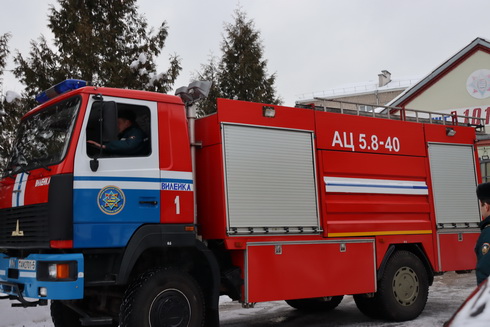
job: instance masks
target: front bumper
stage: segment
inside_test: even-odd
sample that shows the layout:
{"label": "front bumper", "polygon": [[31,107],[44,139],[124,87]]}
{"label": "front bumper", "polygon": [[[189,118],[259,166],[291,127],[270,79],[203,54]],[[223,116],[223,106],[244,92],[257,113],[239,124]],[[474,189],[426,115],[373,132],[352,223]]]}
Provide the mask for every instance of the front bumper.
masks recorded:
{"label": "front bumper", "polygon": [[[25,298],[40,300],[67,300],[82,299],[84,294],[84,262],[82,254],[32,254],[24,258],[9,257],[4,254],[0,254],[0,293],[6,294],[9,299],[16,299],[23,303],[29,303]],[[57,265],[70,267],[69,277],[58,279],[51,278],[47,267],[57,267]]]}

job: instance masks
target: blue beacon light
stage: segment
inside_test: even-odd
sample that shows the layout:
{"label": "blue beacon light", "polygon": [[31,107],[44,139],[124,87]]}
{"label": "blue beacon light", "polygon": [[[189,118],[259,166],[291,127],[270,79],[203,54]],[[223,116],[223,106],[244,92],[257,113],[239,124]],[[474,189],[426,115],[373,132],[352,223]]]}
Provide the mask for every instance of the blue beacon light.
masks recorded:
{"label": "blue beacon light", "polygon": [[86,81],[74,79],[67,79],[44,91],[36,96],[36,101],[41,104],[46,102],[56,97],[57,96],[72,90],[87,86],[88,85]]}

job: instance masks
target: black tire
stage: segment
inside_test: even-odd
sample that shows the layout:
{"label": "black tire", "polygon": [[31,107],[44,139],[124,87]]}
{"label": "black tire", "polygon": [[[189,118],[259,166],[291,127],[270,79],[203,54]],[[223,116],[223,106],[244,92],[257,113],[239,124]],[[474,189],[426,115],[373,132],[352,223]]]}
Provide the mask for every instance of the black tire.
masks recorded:
{"label": "black tire", "polygon": [[373,298],[366,298],[362,301],[360,295],[355,297],[358,308],[367,316],[394,321],[405,321],[417,318],[424,309],[427,301],[428,295],[429,284],[427,271],[420,259],[414,253],[407,251],[397,251],[389,258],[384,272],[378,284],[378,289]]}
{"label": "black tire", "polygon": [[355,303],[358,309],[365,315],[371,318],[378,319],[382,317],[379,306],[377,302],[375,297],[368,297],[367,295],[363,294],[357,294],[353,296]]}
{"label": "black tire", "polygon": [[55,327],[77,327],[82,326],[80,320],[80,315],[65,305],[60,301],[53,300],[50,307],[51,315],[53,323]]}
{"label": "black tire", "polygon": [[319,311],[329,311],[335,309],[341,302],[343,298],[343,294],[342,296],[327,297],[313,298],[304,299],[286,300],[286,303],[292,307],[299,310],[304,311],[314,312]]}
{"label": "black tire", "polygon": [[180,271],[168,269],[160,269],[147,272],[138,277],[134,282],[130,284],[125,293],[120,312],[120,327],[198,327],[203,325],[205,312],[204,300],[202,292],[196,281],[188,274]]}

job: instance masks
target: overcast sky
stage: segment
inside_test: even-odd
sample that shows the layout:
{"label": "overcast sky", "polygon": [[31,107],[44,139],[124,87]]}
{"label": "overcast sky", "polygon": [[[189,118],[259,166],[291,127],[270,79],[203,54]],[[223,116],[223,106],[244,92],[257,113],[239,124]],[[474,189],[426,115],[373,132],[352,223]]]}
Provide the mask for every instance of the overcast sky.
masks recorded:
{"label": "overcast sky", "polygon": [[[339,87],[352,83],[375,82],[381,70],[389,70],[394,79],[423,77],[477,37],[490,38],[490,0],[484,0],[402,0],[168,0],[138,0],[139,12],[145,15],[150,26],[157,27],[165,20],[169,27],[169,33],[165,47],[157,61],[159,72],[167,69],[169,55],[175,53],[181,57],[183,69],[174,87],[188,85],[192,73],[200,69],[200,65],[206,63],[211,54],[219,56],[224,23],[233,22],[233,12],[240,6],[260,32],[269,74],[276,73],[276,90],[286,105],[294,105],[295,101],[312,93]],[[50,40],[52,35],[47,27],[47,15],[50,4],[57,4],[56,0],[1,0],[0,21],[0,34],[9,32],[13,35],[9,44],[12,52],[19,51],[26,56],[29,50],[29,42],[43,34]],[[14,81],[10,72],[4,75],[4,90],[22,91],[22,86]]]}

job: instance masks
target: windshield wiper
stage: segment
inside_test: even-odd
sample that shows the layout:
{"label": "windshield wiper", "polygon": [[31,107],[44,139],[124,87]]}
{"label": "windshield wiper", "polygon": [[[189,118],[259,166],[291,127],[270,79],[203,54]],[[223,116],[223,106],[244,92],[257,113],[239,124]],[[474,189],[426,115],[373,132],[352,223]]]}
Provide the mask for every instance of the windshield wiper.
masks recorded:
{"label": "windshield wiper", "polygon": [[20,165],[16,168],[18,168],[16,171],[17,174],[19,171],[28,174],[26,175],[30,175],[30,172],[26,169],[27,165]]}
{"label": "windshield wiper", "polygon": [[14,179],[16,179],[13,176],[13,171],[10,166],[5,169],[4,169],[3,173],[3,177],[8,177]]}
{"label": "windshield wiper", "polygon": [[[14,176],[18,171],[19,170],[23,170],[22,171],[27,173],[23,167],[21,165],[17,166],[16,165],[16,169],[12,168],[14,167],[14,164],[10,163],[3,171],[3,177],[8,177],[14,179],[16,178],[12,176]],[[18,170],[16,170],[17,168]],[[19,168],[21,169],[18,169]]]}
{"label": "windshield wiper", "polygon": [[[26,165],[20,165],[15,168],[16,169],[9,168],[5,169],[4,172],[4,177],[8,177],[14,179],[13,175],[17,174],[20,172],[30,175],[30,172],[26,169]],[[8,173],[6,172],[11,171]]]}
{"label": "windshield wiper", "polygon": [[41,168],[43,168],[48,171],[49,171],[53,170],[50,168],[40,160],[38,159],[33,159],[34,162],[38,164]]}

